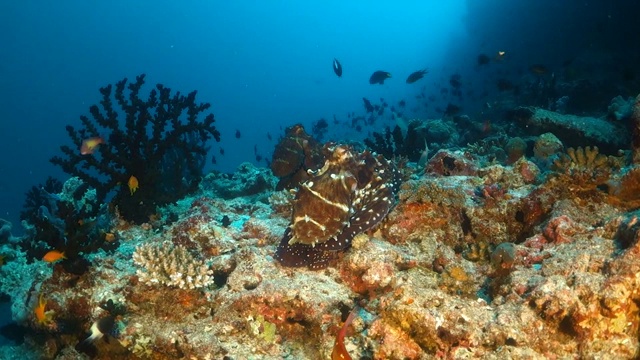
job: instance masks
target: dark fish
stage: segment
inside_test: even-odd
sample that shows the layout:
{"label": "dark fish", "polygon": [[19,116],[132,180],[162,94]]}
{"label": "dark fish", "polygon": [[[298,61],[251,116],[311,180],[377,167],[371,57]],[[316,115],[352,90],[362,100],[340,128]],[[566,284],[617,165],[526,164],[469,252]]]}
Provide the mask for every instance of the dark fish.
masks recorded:
{"label": "dark fish", "polygon": [[509,80],[505,79],[499,79],[496,84],[499,91],[501,91],[501,92],[513,90],[514,86]]}
{"label": "dark fish", "polygon": [[219,153],[220,151],[220,155],[224,155],[225,152],[223,148],[220,148]]}
{"label": "dark fish", "polygon": [[386,79],[391,77],[391,74],[387,72],[378,70],[380,71],[375,71],[371,76],[369,82],[371,84],[380,84],[382,85]]}
{"label": "dark fish", "polygon": [[548,71],[547,67],[541,64],[534,64],[530,66],[529,69],[533,74],[540,75],[544,75],[548,73]]}
{"label": "dark fish", "polygon": [[459,106],[449,103],[447,106],[447,107],[444,112],[444,115],[448,116],[452,116],[457,114],[459,113],[461,109]]}
{"label": "dark fish", "polygon": [[489,64],[490,60],[489,56],[488,56],[485,54],[479,54],[477,58],[477,64],[480,66]]}
{"label": "dark fish", "polygon": [[461,81],[461,77],[459,74],[455,74],[451,76],[449,81],[450,85],[454,88],[460,88],[462,84]]}
{"label": "dark fish", "polygon": [[428,71],[427,69],[423,69],[423,70],[416,71],[409,75],[407,79],[406,78],[406,83],[410,84],[415,82],[421,79],[424,75],[428,73]]}
{"label": "dark fish", "polygon": [[267,136],[268,140],[270,140],[271,142],[272,138],[272,137],[270,133],[268,131]]}
{"label": "dark fish", "polygon": [[215,155],[212,155],[211,162],[213,164],[217,164],[217,161]]}
{"label": "dark fish", "polygon": [[256,162],[259,162],[263,160],[261,159],[263,159],[261,155],[257,154],[256,153],[255,158]]}
{"label": "dark fish", "polygon": [[374,108],[369,100],[363,97],[364,106],[365,108],[367,113],[370,113],[374,111]]}
{"label": "dark fish", "polygon": [[241,134],[239,130],[236,130],[235,137],[239,139],[241,136]]}
{"label": "dark fish", "polygon": [[404,108],[406,105],[406,104],[405,100],[400,100],[398,103],[399,106]]}
{"label": "dark fish", "polygon": [[343,72],[342,67],[342,66],[338,60],[334,58],[333,63],[333,69],[335,74],[339,77],[341,77]]}

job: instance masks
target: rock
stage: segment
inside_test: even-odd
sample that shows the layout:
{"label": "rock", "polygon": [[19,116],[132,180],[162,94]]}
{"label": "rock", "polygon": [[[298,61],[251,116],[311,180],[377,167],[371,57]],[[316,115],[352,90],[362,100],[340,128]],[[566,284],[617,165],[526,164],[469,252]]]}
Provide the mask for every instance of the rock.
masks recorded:
{"label": "rock", "polygon": [[604,119],[591,117],[583,117],[572,115],[567,115],[534,107],[519,107],[509,112],[507,116],[512,120],[527,128],[530,133],[537,134],[541,134],[547,132],[551,132],[559,138],[567,147],[590,146],[597,146],[602,152],[611,154],[616,153],[619,149],[627,147],[629,142],[629,134],[622,124],[612,123]]}

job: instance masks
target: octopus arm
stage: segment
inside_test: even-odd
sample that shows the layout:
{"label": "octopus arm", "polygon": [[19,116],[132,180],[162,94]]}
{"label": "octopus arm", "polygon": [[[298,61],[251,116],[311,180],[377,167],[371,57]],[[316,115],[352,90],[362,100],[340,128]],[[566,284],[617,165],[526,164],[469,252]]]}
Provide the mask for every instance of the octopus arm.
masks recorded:
{"label": "octopus arm", "polygon": [[330,253],[317,247],[315,247],[300,243],[288,244],[292,237],[291,230],[287,229],[275,253],[275,257],[283,266],[292,267],[300,267],[307,266],[311,269],[316,270],[326,268],[332,257]]}

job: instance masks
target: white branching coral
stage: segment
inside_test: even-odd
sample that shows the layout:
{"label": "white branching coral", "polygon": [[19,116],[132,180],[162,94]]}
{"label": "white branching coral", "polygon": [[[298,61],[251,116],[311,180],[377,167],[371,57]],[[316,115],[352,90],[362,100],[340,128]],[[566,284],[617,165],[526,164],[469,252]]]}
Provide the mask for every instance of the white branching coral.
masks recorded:
{"label": "white branching coral", "polygon": [[167,241],[159,245],[146,244],[138,246],[133,254],[133,260],[135,264],[145,269],[144,271],[139,269],[137,273],[140,281],[148,285],[159,284],[178,287],[182,289],[191,289],[205,287],[213,283],[213,272],[203,261],[195,259],[183,246],[175,246]]}

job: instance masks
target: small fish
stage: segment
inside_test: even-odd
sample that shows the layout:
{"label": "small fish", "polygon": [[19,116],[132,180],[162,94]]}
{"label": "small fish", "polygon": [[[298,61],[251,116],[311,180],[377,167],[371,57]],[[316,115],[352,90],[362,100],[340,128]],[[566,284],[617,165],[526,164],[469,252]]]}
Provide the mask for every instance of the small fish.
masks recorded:
{"label": "small fish", "polygon": [[391,78],[391,74],[387,72],[378,70],[380,71],[375,71],[371,76],[369,82],[371,84],[378,84],[382,85],[387,78]]}
{"label": "small fish", "polygon": [[480,66],[489,64],[490,60],[489,56],[488,56],[485,54],[479,54],[477,58],[477,64]]}
{"label": "small fish", "polygon": [[430,149],[429,150],[428,144],[426,138],[424,140],[424,148],[421,152],[420,158],[419,159],[417,163],[418,168],[423,169],[421,168],[425,168],[427,163],[428,163],[429,157],[428,157]]}
{"label": "small fish", "polygon": [[81,155],[88,155],[93,154],[93,153],[98,146],[105,143],[102,137],[92,137],[87,139],[83,140],[80,150]]}
{"label": "small fish", "polygon": [[225,153],[224,147],[223,149],[222,146],[219,150],[221,156],[222,154],[222,157]]}
{"label": "small fish", "polygon": [[461,108],[459,106],[449,103],[447,106],[447,107],[444,112],[444,115],[447,116],[453,116],[457,114],[461,111]]}
{"label": "small fish", "polygon": [[134,194],[137,190],[139,188],[139,184],[138,179],[134,176],[132,175],[129,179],[127,183],[131,195],[135,195]]}
{"label": "small fish", "polygon": [[91,343],[101,338],[105,335],[110,333],[113,329],[115,324],[115,318],[110,315],[100,319],[94,322],[90,328],[91,334],[88,338],[83,341],[83,343]]}
{"label": "small fish", "polygon": [[357,312],[357,308],[354,308],[351,312],[347,318],[338,334],[332,351],[331,358],[333,360],[351,360],[351,357],[347,351],[344,343],[344,339],[348,328],[354,319]]}
{"label": "small fish", "polygon": [[270,142],[272,140],[272,136],[268,131],[267,136],[267,138]]}
{"label": "small fish", "polygon": [[363,97],[364,106],[367,113],[370,113],[374,111],[374,108],[369,100]]}
{"label": "small fish", "polygon": [[450,78],[449,81],[450,85],[454,88],[456,89],[460,88],[462,84],[461,81],[461,75],[457,74],[453,74]]}
{"label": "small fish", "polygon": [[236,130],[235,135],[235,136],[238,140],[241,136],[241,134],[239,130]]}
{"label": "small fish", "polygon": [[487,134],[491,132],[491,121],[487,119],[483,122],[482,129],[483,134]]}
{"label": "small fish", "polygon": [[42,292],[39,296],[38,301],[38,305],[33,309],[34,313],[37,323],[41,325],[45,325],[51,322],[52,320],[51,315],[47,313],[46,308],[47,301],[44,298]]}
{"label": "small fish", "polygon": [[400,100],[398,103],[399,106],[403,108],[407,105],[406,104],[405,100]]}
{"label": "small fish", "polygon": [[61,252],[57,250],[51,250],[45,254],[42,260],[51,263],[56,262],[61,260],[66,259],[64,252]]}
{"label": "small fish", "polygon": [[415,82],[423,78],[424,75],[428,73],[428,71],[427,69],[423,69],[423,70],[416,71],[410,74],[406,80],[406,83],[410,84]]}
{"label": "small fish", "polygon": [[343,69],[342,71],[342,66],[338,60],[334,58],[333,63],[333,69],[335,74],[339,77],[343,76],[342,75]]}
{"label": "small fish", "polygon": [[212,155],[211,162],[211,163],[215,165],[216,163],[217,165],[217,161],[215,155]]}
{"label": "small fish", "polygon": [[496,61],[502,61],[504,58],[506,54],[506,52],[504,51],[498,51],[495,58]]}

